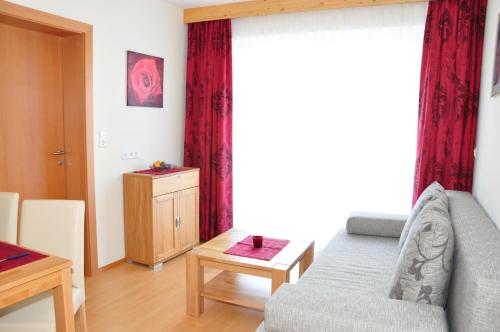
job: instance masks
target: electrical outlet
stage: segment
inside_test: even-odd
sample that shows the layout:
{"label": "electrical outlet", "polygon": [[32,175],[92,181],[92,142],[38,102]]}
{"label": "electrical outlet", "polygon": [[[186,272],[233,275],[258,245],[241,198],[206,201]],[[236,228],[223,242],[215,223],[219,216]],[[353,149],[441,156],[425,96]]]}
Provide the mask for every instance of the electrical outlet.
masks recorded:
{"label": "electrical outlet", "polygon": [[138,151],[124,150],[121,153],[121,159],[123,160],[136,159],[140,156],[139,155]]}

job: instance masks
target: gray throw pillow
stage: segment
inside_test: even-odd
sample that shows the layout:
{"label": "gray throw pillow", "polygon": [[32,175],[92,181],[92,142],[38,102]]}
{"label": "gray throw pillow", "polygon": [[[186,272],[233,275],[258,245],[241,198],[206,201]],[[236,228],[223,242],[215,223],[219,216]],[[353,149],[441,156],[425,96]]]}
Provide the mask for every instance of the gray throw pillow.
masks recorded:
{"label": "gray throw pillow", "polygon": [[403,228],[399,241],[399,247],[400,252],[408,236],[408,234],[413,223],[422,209],[429,201],[437,199],[441,200],[448,208],[448,201],[445,190],[437,181],[435,181],[425,189],[419,197],[411,211],[411,212]]}
{"label": "gray throw pillow", "polygon": [[415,220],[410,230],[408,238],[404,245],[397,263],[396,271],[391,284],[390,298],[431,304],[445,307],[448,284],[452,267],[454,244],[454,235],[447,206],[440,200],[434,200],[427,203]]}

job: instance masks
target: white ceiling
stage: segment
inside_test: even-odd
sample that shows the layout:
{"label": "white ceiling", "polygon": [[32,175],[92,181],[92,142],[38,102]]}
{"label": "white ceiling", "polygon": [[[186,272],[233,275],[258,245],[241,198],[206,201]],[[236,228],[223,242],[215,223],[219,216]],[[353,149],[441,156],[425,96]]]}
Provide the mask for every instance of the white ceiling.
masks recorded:
{"label": "white ceiling", "polygon": [[247,0],[167,0],[167,2],[180,7],[185,8],[199,7],[206,6],[221,4],[235,2],[249,1]]}

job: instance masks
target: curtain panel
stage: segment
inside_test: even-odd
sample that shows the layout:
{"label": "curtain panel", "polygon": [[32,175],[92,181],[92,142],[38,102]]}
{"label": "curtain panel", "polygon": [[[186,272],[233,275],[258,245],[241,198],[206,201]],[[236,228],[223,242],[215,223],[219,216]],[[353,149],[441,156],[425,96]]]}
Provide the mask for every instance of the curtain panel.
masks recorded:
{"label": "curtain panel", "polygon": [[230,20],[213,21],[188,24],[188,47],[186,89],[186,112],[184,162],[186,166],[196,167],[200,168],[200,239],[208,240],[231,228],[233,223],[232,200],[232,45],[231,24]]}
{"label": "curtain panel", "polygon": [[414,183],[413,204],[417,200],[422,191],[435,180],[439,181],[446,189],[453,190],[471,191],[473,174],[475,145],[482,58],[484,30],[487,0],[437,0],[429,2],[424,40],[421,73],[417,143],[417,153]]}

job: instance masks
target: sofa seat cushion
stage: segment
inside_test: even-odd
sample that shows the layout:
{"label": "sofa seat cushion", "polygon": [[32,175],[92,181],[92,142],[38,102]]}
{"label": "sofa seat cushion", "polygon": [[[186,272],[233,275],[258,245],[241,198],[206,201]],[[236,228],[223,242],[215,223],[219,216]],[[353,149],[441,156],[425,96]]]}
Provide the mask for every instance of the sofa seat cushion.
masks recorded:
{"label": "sofa seat cushion", "polygon": [[[337,288],[302,286],[291,284],[283,284],[265,305],[264,322],[265,330],[269,332],[383,332],[448,332],[446,317],[442,307],[390,299],[379,296],[367,295]],[[263,332],[261,328],[258,332]]]}
{"label": "sofa seat cushion", "polygon": [[[51,290],[38,295],[1,310],[0,311],[0,331],[19,332],[31,331],[46,332],[55,332],[55,314],[52,294]],[[74,314],[86,299],[84,293],[80,288],[73,287],[72,291],[73,307]]]}
{"label": "sofa seat cushion", "polygon": [[399,256],[398,239],[348,234],[345,230],[341,230],[319,255],[314,262],[299,280],[297,285],[308,285],[320,287],[333,287],[362,292],[366,294],[374,294],[386,297],[390,282]]}

